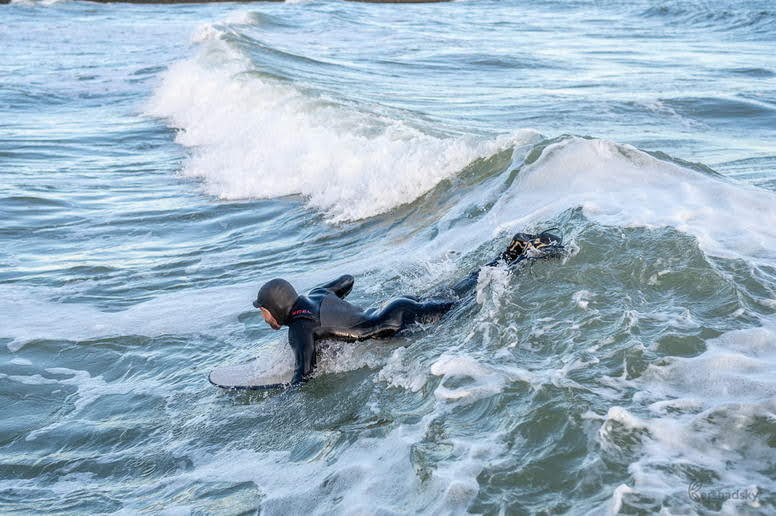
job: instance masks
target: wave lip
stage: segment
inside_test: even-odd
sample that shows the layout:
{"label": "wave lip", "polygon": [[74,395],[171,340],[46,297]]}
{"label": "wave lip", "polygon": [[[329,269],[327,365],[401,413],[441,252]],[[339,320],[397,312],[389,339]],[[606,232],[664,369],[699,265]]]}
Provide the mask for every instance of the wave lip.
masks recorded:
{"label": "wave lip", "polygon": [[734,182],[720,176],[654,157],[631,146],[606,141],[569,137],[536,149],[533,156],[529,157],[510,189],[500,198],[491,215],[490,227],[513,228],[528,220],[547,219],[570,208],[581,207],[587,217],[601,224],[630,227],[672,227],[696,237],[701,248],[706,252],[717,256],[773,263],[776,258],[776,213],[773,209],[776,199],[773,192]]}
{"label": "wave lip", "polygon": [[166,72],[148,108],[149,114],[166,118],[180,130],[176,141],[192,150],[182,172],[184,176],[202,179],[207,193],[224,199],[267,198],[298,194],[306,198],[309,206],[322,212],[333,222],[366,218],[414,200],[479,157],[488,156],[512,143],[515,136],[486,142],[474,137],[443,137],[430,135],[401,120],[360,111],[302,91],[293,85],[269,78],[253,71],[245,58],[209,30],[200,30],[202,46],[196,57],[175,64]]}

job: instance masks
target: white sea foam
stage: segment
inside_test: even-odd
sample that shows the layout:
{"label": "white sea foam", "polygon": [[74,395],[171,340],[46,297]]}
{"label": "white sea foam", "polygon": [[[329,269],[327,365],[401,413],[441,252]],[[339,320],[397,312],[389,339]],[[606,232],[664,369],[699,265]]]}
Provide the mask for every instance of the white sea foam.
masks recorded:
{"label": "white sea foam", "polygon": [[[499,367],[483,364],[471,356],[467,355],[454,356],[446,355],[441,357],[431,365],[430,371],[432,375],[444,377],[434,393],[438,400],[450,402],[457,401],[465,404],[500,393],[508,383],[515,381],[533,382],[534,378],[533,374],[523,369],[512,367]],[[454,378],[469,380],[466,384],[456,387],[445,387],[446,380]]]}
{"label": "white sea foam", "polygon": [[574,293],[572,297],[573,302],[582,310],[587,310],[589,306],[592,297],[592,293],[587,290],[581,290]]}
{"label": "white sea foam", "polygon": [[[301,461],[293,459],[293,451],[256,451],[253,446],[204,450],[184,440],[173,442],[171,452],[189,457],[193,463],[193,468],[183,469],[155,480],[140,490],[152,492],[158,497],[198,482],[254,483],[261,495],[258,500],[262,514],[400,514],[408,511],[438,514],[463,514],[479,491],[478,476],[489,462],[503,452],[502,436],[496,433],[475,443],[467,439],[445,438],[443,442],[428,441],[431,424],[442,414],[447,412],[447,400],[439,400],[418,422],[397,424],[386,433],[373,438],[368,432],[338,449],[336,454],[321,453]],[[452,450],[449,459],[428,464],[418,459],[413,451],[420,442]],[[311,429],[307,434],[313,438],[339,440],[338,432],[316,432]],[[130,514],[144,508],[130,501],[120,513]],[[320,444],[323,450],[333,446],[333,442]],[[139,505],[148,497],[136,496]],[[466,366],[452,366],[456,371]]]}
{"label": "white sea foam", "polygon": [[496,228],[495,233],[537,221],[546,220],[569,208],[581,206],[586,216],[599,223],[613,226],[672,227],[695,236],[704,251],[719,256],[771,262],[776,259],[776,196],[773,192],[715,177],[655,158],[628,145],[620,145],[607,141],[570,138],[546,148],[539,159],[526,167],[483,224]]}
{"label": "white sea foam", "polygon": [[674,357],[660,363],[650,365],[641,378],[630,383],[640,391],[633,398],[647,408],[647,412],[638,416],[631,410],[618,406],[611,407],[599,432],[599,442],[607,453],[630,458],[628,470],[633,479],[632,484],[614,493],[611,508],[616,513],[629,493],[636,493],[658,499],[673,497],[678,501],[685,500],[687,508],[697,507],[687,494],[691,481],[681,473],[692,470],[704,470],[714,473],[714,484],[697,489],[743,490],[749,494],[748,498],[726,500],[723,512],[732,514],[740,511],[742,505],[758,507],[754,494],[768,489],[773,484],[769,473],[776,462],[776,455],[768,441],[769,433],[758,431],[758,425],[772,424],[776,407],[776,384],[772,372],[776,366],[776,332],[770,327],[730,331],[709,341],[707,350],[694,358]]}
{"label": "white sea foam", "polygon": [[490,304],[495,312],[500,306],[508,286],[510,275],[507,267],[503,266],[499,267],[483,267],[479,273],[475,291],[477,303],[481,305]]}
{"label": "white sea foam", "polygon": [[772,374],[776,367],[776,331],[762,327],[728,332],[708,342],[706,352],[696,357],[688,358],[676,357],[660,365],[651,365],[643,375],[643,381],[650,382],[649,394],[680,399],[688,399],[710,404],[745,402],[755,403],[776,397],[776,379]]}
{"label": "white sea foam", "polygon": [[365,367],[372,369],[379,367],[385,363],[387,352],[385,343],[377,341],[367,341],[356,344],[347,342],[331,341],[323,341],[318,344],[319,354],[316,374],[339,373],[356,370]]}
{"label": "white sea foam", "polygon": [[[228,449],[191,454],[193,448],[186,442],[177,443],[194,462],[192,469],[171,475],[159,480],[151,487],[155,493],[174,491],[193,482],[253,482],[261,492],[261,512],[268,514],[390,514],[416,511],[443,514],[463,514],[479,492],[478,476],[489,463],[503,453],[502,435],[495,434],[472,443],[469,439],[445,438],[442,443],[428,437],[431,424],[441,415],[447,413],[451,404],[464,404],[498,393],[506,382],[515,378],[515,372],[496,369],[465,356],[447,356],[432,365],[431,372],[449,378],[467,376],[474,383],[451,397],[445,396],[442,389],[438,389],[435,405],[418,422],[398,424],[385,434],[378,437],[363,435],[339,450],[335,456],[319,455],[301,462],[292,459],[292,452],[258,452],[251,449]],[[441,446],[451,451],[449,459],[427,464],[415,457],[414,450],[420,442],[430,446]],[[350,356],[343,361],[351,367],[360,363],[366,365],[370,361]],[[392,353],[390,360],[399,360],[407,350],[401,347]],[[132,512],[134,506],[126,506],[124,510]]]}
{"label": "white sea foam", "polygon": [[426,383],[427,376],[427,372],[421,363],[415,361],[408,357],[407,348],[401,347],[394,350],[385,364],[378,373],[377,379],[384,382],[391,387],[400,388],[416,392],[420,390]]}
{"label": "white sea foam", "polygon": [[[425,434],[432,417],[427,415],[417,424],[399,426],[380,438],[361,437],[339,452],[335,461],[321,460],[293,461],[289,452],[257,452],[249,449],[223,450],[199,454],[193,458],[194,466],[191,470],[171,475],[156,482],[152,487],[157,492],[174,491],[193,482],[253,482],[262,494],[260,501],[262,514],[274,515],[297,514],[399,514],[409,510],[440,513],[463,513],[480,488],[476,479],[488,455],[475,448],[462,443],[458,452],[460,460],[434,473],[422,484],[410,459],[412,446]],[[129,513],[135,508],[128,506],[124,508]],[[190,448],[183,448],[188,455]]]}
{"label": "white sea foam", "polygon": [[191,156],[184,165],[183,175],[203,179],[207,193],[226,199],[274,197],[295,194],[303,194],[311,207],[323,211],[331,221],[358,219],[381,213],[414,200],[479,157],[483,157],[514,144],[516,136],[489,141],[471,137],[447,138],[431,136],[399,120],[364,112],[337,104],[314,94],[302,92],[294,86],[253,72],[249,60],[223,42],[216,27],[199,28],[195,38],[201,45],[195,57],[175,64],[166,72],[148,108],[148,114],[167,118],[174,127],[181,128],[177,141],[191,149]]}

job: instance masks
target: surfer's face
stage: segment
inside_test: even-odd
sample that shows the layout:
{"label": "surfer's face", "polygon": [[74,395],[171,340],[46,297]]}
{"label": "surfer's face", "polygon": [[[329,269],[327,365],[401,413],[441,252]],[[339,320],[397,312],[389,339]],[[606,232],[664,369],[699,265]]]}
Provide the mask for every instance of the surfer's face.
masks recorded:
{"label": "surfer's face", "polygon": [[264,307],[260,307],[263,316],[265,321],[269,325],[275,330],[282,328],[277,322],[272,315],[269,310],[265,309]]}

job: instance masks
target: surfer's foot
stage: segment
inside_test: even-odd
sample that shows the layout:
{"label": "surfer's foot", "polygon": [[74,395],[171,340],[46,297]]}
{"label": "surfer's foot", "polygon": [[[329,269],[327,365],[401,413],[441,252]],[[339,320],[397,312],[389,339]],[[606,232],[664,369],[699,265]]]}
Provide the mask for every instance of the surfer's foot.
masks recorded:
{"label": "surfer's foot", "polygon": [[557,257],[562,255],[564,247],[562,244],[562,239],[546,230],[538,234],[519,233],[515,234],[506,250],[502,253],[501,258],[509,264],[516,263],[525,259],[548,258]]}

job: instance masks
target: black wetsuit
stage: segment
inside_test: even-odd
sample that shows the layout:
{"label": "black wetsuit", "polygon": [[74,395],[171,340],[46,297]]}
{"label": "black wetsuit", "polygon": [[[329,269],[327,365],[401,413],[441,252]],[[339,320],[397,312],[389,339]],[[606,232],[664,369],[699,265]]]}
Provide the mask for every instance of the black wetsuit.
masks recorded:
{"label": "black wetsuit", "polygon": [[[439,292],[428,301],[409,296],[396,298],[382,309],[364,310],[345,301],[353,286],[354,278],[347,274],[333,281],[315,288],[305,295],[298,295],[292,286],[285,280],[278,278],[264,283],[253,306],[268,309],[278,324],[289,326],[289,343],[293,350],[295,359],[295,370],[292,383],[300,383],[310,375],[315,365],[315,340],[329,338],[353,341],[390,336],[416,322],[432,322],[457,304],[471,297],[481,268],[477,268],[460,282]],[[506,250],[485,266],[493,266],[502,260],[512,267],[526,258],[558,256],[563,248],[560,238],[546,232],[536,235],[517,233]],[[529,255],[528,251],[541,249],[540,255]]]}
{"label": "black wetsuit", "polygon": [[293,305],[286,320],[289,330],[289,343],[293,350],[296,364],[292,383],[299,383],[309,375],[315,365],[315,343],[317,339],[334,338],[340,340],[354,341],[375,338],[388,337],[416,322],[430,321],[440,316],[455,305],[456,301],[436,301],[420,302],[416,298],[404,297],[396,298],[382,309],[364,310],[343,300],[353,288],[354,278],[349,275],[344,275],[333,281],[315,288],[306,295],[299,296]]}

